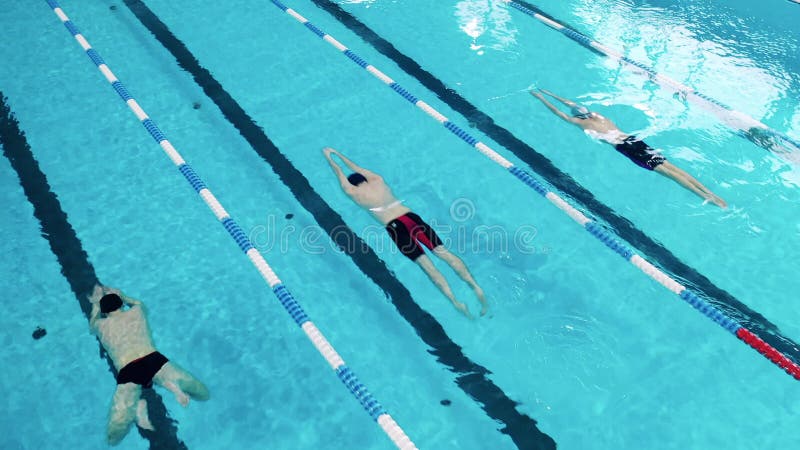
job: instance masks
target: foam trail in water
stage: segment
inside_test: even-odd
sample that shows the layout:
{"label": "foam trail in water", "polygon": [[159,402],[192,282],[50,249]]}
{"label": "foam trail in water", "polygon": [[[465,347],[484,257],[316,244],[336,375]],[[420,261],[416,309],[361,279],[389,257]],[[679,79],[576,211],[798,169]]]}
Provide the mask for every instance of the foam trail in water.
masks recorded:
{"label": "foam trail in water", "polygon": [[533,89],[536,89],[537,83],[533,83],[526,88],[519,90],[499,96],[489,98],[488,101],[492,101],[504,98],[515,95],[521,93],[528,92]]}

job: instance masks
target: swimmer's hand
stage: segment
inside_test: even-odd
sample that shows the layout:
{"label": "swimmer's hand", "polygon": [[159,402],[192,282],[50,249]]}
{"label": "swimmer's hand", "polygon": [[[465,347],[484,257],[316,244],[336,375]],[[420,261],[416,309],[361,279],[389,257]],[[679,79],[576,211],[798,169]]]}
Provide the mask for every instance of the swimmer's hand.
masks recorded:
{"label": "swimmer's hand", "polygon": [[461,302],[457,301],[453,301],[453,305],[454,307],[468,318],[472,319],[473,318],[469,310],[467,305]]}

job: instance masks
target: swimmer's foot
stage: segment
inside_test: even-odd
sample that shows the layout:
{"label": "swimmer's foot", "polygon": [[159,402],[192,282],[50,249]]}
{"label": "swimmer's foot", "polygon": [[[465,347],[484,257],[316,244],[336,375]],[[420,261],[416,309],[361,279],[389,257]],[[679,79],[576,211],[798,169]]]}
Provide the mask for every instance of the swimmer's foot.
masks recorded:
{"label": "swimmer's foot", "polygon": [[189,405],[190,397],[186,394],[182,392],[180,394],[176,394],[176,398],[181,405],[185,407]]}
{"label": "swimmer's foot", "polygon": [[726,209],[728,205],[727,204],[724,200],[717,196],[713,194],[709,194],[704,196],[704,200],[703,204],[711,203],[723,209]]}
{"label": "swimmer's foot", "polygon": [[154,427],[150,421],[147,408],[147,403],[144,399],[140,399],[137,406],[136,417],[136,422],[139,427],[146,430],[155,431]]}
{"label": "swimmer's foot", "polygon": [[171,382],[166,382],[168,383],[164,383],[164,387],[171,391],[175,395],[176,399],[181,405],[185,407],[189,404],[190,398],[187,394],[182,391],[175,383]]}
{"label": "swimmer's foot", "polygon": [[489,307],[483,291],[479,286],[476,285],[472,287],[481,304],[480,316],[485,316],[488,311]]}
{"label": "swimmer's foot", "polygon": [[468,318],[472,319],[472,316],[466,304],[463,303],[458,301],[453,301],[453,305],[454,307]]}

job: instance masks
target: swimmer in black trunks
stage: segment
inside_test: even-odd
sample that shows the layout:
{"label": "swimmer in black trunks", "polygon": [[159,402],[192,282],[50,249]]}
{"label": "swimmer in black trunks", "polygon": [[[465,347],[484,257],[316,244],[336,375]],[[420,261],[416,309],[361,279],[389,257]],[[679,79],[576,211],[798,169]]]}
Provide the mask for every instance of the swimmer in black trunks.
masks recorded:
{"label": "swimmer in black trunks", "polygon": [[[116,390],[113,397],[109,418],[107,434],[109,444],[116,445],[125,437],[134,421],[143,429],[154,430],[147,415],[147,403],[141,398],[142,388],[151,388],[154,382],[173,392],[180,404],[186,406],[191,398],[202,401],[209,399],[209,392],[203,384],[189,373],[169,360],[156,350],[153,344],[143,304],[139,301],[126,296],[118,290],[97,285],[88,300],[93,304],[90,319],[90,328],[98,337],[111,358],[118,372]],[[123,304],[130,306],[127,310],[122,310]]]}
{"label": "swimmer in black trunks", "polygon": [[[485,315],[489,309],[483,291],[473,278],[463,261],[446,249],[432,228],[394,196],[382,177],[357,165],[334,149],[326,147],[323,152],[336,175],[344,192],[357,204],[367,210],[386,227],[389,234],[402,253],[416,263],[457,309],[470,318],[468,306],[456,299],[447,281],[424,252],[420,244],[425,246],[446,263],[472,288],[482,305],[481,316]],[[346,177],[342,170],[332,157],[335,153],[353,173]]]}
{"label": "swimmer in black trunks", "polygon": [[[588,134],[593,137],[609,144],[636,164],[644,169],[654,171],[674,181],[704,199],[722,208],[727,208],[726,202],[709,190],[697,180],[686,172],[671,163],[663,156],[643,141],[636,138],[636,136],[623,133],[611,120],[572,101],[558,96],[541,88],[541,92],[529,91],[532,95],[542,101],[548,109],[564,120],[581,128]],[[543,94],[549,95],[567,106],[571,108],[572,116],[568,116],[547,100]]]}

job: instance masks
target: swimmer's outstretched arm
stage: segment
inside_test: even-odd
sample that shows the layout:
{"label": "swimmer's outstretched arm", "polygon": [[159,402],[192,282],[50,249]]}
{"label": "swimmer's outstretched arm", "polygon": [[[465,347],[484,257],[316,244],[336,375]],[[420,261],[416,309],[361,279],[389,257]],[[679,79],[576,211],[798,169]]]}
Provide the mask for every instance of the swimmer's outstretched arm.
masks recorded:
{"label": "swimmer's outstretched arm", "polygon": [[561,111],[543,96],[540,92],[530,91],[531,95],[532,95],[541,101],[551,112],[559,117],[564,120],[571,123],[575,123],[575,119],[571,117],[566,115],[565,113]]}
{"label": "swimmer's outstretched arm", "polygon": [[143,303],[139,300],[129,297],[124,294],[120,292],[119,294],[123,302],[124,303],[130,306],[133,306],[138,305],[143,306]]}
{"label": "swimmer's outstretched arm", "polygon": [[103,294],[107,294],[112,293],[116,294],[120,297],[124,304],[126,304],[130,306],[141,305],[143,306],[142,302],[127,296],[119,289],[106,286],[102,288],[103,290]]}
{"label": "swimmer's outstretched arm", "polygon": [[340,183],[341,188],[346,192],[350,192],[352,190],[352,186],[347,179],[339,165],[335,162],[331,156],[332,153],[337,152],[330,147],[326,147],[322,150],[330,166],[336,175]]}
{"label": "swimmer's outstretched arm", "polygon": [[553,98],[559,101],[567,106],[572,107],[577,105],[576,102],[572,101],[572,100],[561,97],[545,89],[540,89],[541,92],[552,97]]}
{"label": "swimmer's outstretched arm", "polygon": [[365,176],[368,180],[371,178],[380,178],[379,175],[371,171],[356,164],[348,158],[339,152],[333,149],[328,147],[331,153],[336,155],[344,162],[347,167],[353,171],[361,174]]}
{"label": "swimmer's outstretched arm", "polygon": [[93,304],[97,304],[105,293],[104,289],[102,285],[96,284],[93,289],[92,293],[88,296],[89,301]]}
{"label": "swimmer's outstretched arm", "polygon": [[90,315],[90,320],[89,322],[90,328],[93,333],[96,327],[100,312],[99,302],[102,297],[103,293],[103,288],[99,285],[95,285],[94,289],[92,293],[89,297],[89,300],[92,305],[92,309]]}
{"label": "swimmer's outstretched arm", "polygon": [[97,327],[97,321],[99,317],[100,310],[98,302],[94,302],[92,306],[92,310],[91,311],[89,324],[91,333],[92,332],[93,334]]}

